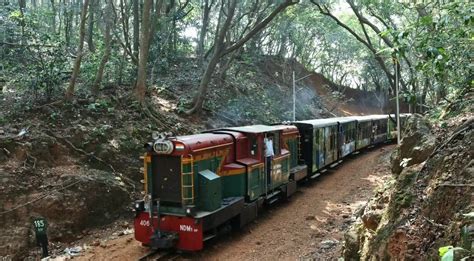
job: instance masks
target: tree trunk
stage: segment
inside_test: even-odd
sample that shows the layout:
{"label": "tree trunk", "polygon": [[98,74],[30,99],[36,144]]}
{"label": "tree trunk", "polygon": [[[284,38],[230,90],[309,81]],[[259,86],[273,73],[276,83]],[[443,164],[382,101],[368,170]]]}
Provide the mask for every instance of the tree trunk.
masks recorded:
{"label": "tree trunk", "polygon": [[227,75],[227,71],[231,68],[231,66],[236,57],[240,56],[243,50],[242,48],[236,52],[231,55],[220,69],[219,77],[219,84],[224,86]]}
{"label": "tree trunk", "polygon": [[121,58],[120,61],[118,72],[118,77],[117,81],[118,85],[122,85],[123,83],[123,76],[124,66],[126,62],[127,53],[125,48],[124,50],[123,48],[123,53]]}
{"label": "tree trunk", "polygon": [[24,17],[24,12],[26,8],[26,0],[19,0],[19,8],[21,16],[20,24],[21,26],[21,41],[20,41],[22,45],[25,44],[25,30],[26,22],[24,21],[25,15]]}
{"label": "tree trunk", "polygon": [[79,25],[80,28],[80,23],[79,18],[80,20],[80,15],[77,15],[77,11],[75,10],[82,10],[83,6],[83,4],[81,0],[75,0],[75,2],[73,1],[75,4],[74,13],[74,21],[73,28],[75,28],[75,26]]}
{"label": "tree trunk", "polygon": [[198,65],[203,66],[204,60],[204,45],[208,27],[209,23],[209,16],[212,5],[212,4],[213,3],[209,4],[209,0],[204,0],[204,4],[203,8],[204,10],[201,29],[200,31],[199,40],[197,45],[197,49]]}
{"label": "tree trunk", "polygon": [[107,4],[105,8],[104,18],[105,24],[104,40],[105,46],[105,50],[98,68],[96,76],[94,83],[92,87],[92,95],[97,96],[99,91],[102,80],[105,67],[109,59],[111,52],[111,29],[113,21],[112,20],[112,5],[111,0],[107,0]]}
{"label": "tree trunk", "polygon": [[151,15],[151,11],[153,7],[153,0],[144,0],[141,31],[140,40],[139,60],[138,65],[137,81],[135,87],[135,94],[137,99],[140,103],[144,103],[146,92],[146,84],[147,72],[146,74],[149,49],[150,39]]}
{"label": "tree trunk", "polygon": [[74,94],[74,90],[76,81],[80,71],[80,67],[83,54],[83,50],[85,33],[85,26],[88,9],[88,4],[89,0],[84,0],[83,6],[81,14],[80,30],[79,35],[79,46],[77,52],[76,61],[75,59],[72,75],[69,84],[68,88],[65,95],[65,99],[69,101],[71,100]]}
{"label": "tree trunk", "polygon": [[[58,21],[59,23],[57,31],[57,33],[58,37],[61,33],[64,16],[65,4],[65,0],[59,0],[59,5],[60,7],[58,13],[57,12],[58,17]],[[62,1],[62,5],[61,3]]]}
{"label": "tree trunk", "polygon": [[[235,0],[231,0],[228,8],[226,20],[221,28],[218,27],[218,34],[216,38],[215,38],[213,55],[208,64],[205,71],[200,83],[199,90],[195,98],[194,106],[185,113],[190,114],[201,112],[205,96],[207,93],[208,86],[212,75],[219,61],[223,51],[224,47],[224,40],[228,30],[231,24],[232,20],[234,14],[237,1]],[[224,12],[224,6],[221,6],[220,16],[222,16]]]}
{"label": "tree trunk", "polygon": [[65,14],[65,41],[66,47],[69,47],[71,42],[71,37],[73,18],[73,11],[71,7],[69,7],[68,9],[67,7],[67,12]]}
{"label": "tree trunk", "polygon": [[89,4],[89,8],[88,25],[87,38],[88,48],[90,52],[95,52],[95,48],[93,40],[94,20],[94,16],[96,4],[96,1],[99,1],[97,0],[90,0]]}
{"label": "tree trunk", "polygon": [[133,8],[133,53],[135,57],[138,57],[139,47],[139,0],[132,0]]}
{"label": "tree trunk", "polygon": [[56,31],[56,14],[57,12],[56,7],[54,1],[55,0],[50,0],[51,6],[52,11],[53,13],[51,17],[51,23],[53,35]]}

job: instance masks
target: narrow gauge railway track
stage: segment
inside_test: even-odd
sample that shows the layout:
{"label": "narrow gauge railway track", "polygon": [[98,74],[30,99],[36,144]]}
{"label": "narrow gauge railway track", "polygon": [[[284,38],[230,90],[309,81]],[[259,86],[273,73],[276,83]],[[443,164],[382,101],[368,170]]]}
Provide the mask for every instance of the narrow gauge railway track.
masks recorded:
{"label": "narrow gauge railway track", "polygon": [[138,261],[149,261],[168,260],[173,260],[179,257],[179,256],[180,255],[173,251],[169,251],[155,250],[156,251],[151,251],[145,255],[139,258]]}

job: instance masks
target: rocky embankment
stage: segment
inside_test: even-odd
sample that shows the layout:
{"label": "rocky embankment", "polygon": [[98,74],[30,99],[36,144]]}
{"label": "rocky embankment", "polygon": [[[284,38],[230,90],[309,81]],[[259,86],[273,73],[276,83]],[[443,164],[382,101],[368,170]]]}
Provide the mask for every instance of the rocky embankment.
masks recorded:
{"label": "rocky embankment", "polygon": [[59,242],[68,242],[76,240],[84,235],[89,228],[108,223],[116,219],[120,215],[128,212],[125,204],[131,201],[130,188],[125,177],[118,173],[108,170],[106,166],[101,169],[92,168],[83,162],[71,157],[74,144],[66,145],[65,139],[55,138],[35,128],[22,135],[11,134],[17,130],[11,128],[4,128],[0,140],[0,181],[1,200],[0,206],[0,257],[18,259],[27,255],[36,246],[32,226],[32,220],[37,217],[45,217],[49,224],[48,233],[51,241],[56,243],[50,245],[53,249],[62,247]]}
{"label": "rocky embankment", "polygon": [[474,117],[472,113],[464,113],[447,121],[435,125],[419,115],[415,115],[410,119],[401,145],[392,154],[392,180],[379,189],[367,205],[356,214],[357,220],[345,235],[344,260],[439,260],[440,248],[447,247],[441,250],[442,254],[450,255],[454,252],[454,261],[466,257],[474,258],[472,243],[474,227],[473,212],[474,170]]}

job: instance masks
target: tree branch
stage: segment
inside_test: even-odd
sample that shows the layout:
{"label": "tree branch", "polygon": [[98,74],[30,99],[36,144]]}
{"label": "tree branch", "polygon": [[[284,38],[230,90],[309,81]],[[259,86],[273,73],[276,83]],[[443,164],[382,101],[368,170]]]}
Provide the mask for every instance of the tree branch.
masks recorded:
{"label": "tree branch", "polygon": [[289,6],[296,4],[298,2],[293,2],[293,0],[285,0],[285,2],[284,2],[277,7],[273,12],[262,21],[254,26],[254,28],[247,33],[244,37],[226,49],[222,52],[221,56],[224,56],[234,51],[242,46],[256,34],[261,30],[276,17],[276,15],[282,11]]}
{"label": "tree branch", "polygon": [[329,10],[326,6],[322,6],[314,0],[310,0],[319,10],[322,14],[328,16],[334,20],[337,24],[345,29],[351,34],[360,42],[366,46],[374,55],[376,60],[379,64],[381,68],[385,73],[387,77],[388,78],[393,90],[395,89],[394,86],[394,75],[390,73],[382,58],[378,53],[376,49],[366,41],[364,39],[348,26],[341,21],[329,11]]}

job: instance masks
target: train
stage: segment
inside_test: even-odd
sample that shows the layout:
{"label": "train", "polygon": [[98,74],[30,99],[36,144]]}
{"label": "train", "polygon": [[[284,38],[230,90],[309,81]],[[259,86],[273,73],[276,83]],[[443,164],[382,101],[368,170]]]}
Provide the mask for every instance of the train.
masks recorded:
{"label": "train", "polygon": [[[299,184],[320,175],[328,168],[353,153],[375,145],[392,141],[397,137],[395,115],[367,115],[287,122],[271,125],[256,125],[215,129],[187,136],[158,135],[144,145],[146,151],[143,157],[144,198],[134,202],[134,235],[136,240],[153,249],[175,249],[187,252],[195,252],[203,249],[205,242],[230,230],[241,228],[258,217],[264,207],[280,200],[289,198],[296,192]],[[400,126],[404,126],[409,114],[400,114]]]}

